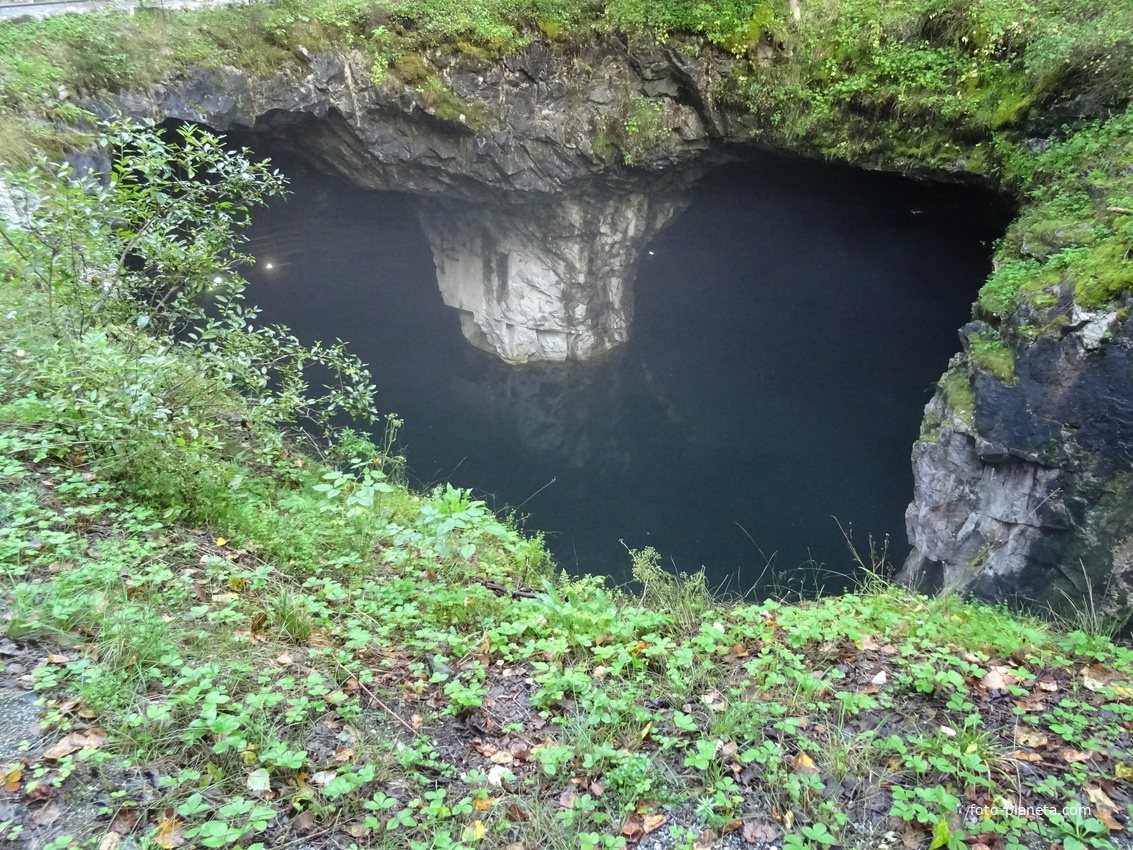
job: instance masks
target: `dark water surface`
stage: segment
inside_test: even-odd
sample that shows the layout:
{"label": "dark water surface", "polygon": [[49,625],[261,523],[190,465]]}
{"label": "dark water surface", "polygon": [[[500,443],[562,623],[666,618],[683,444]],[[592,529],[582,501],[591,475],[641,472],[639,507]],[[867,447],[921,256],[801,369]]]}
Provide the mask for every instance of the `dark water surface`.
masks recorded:
{"label": "dark water surface", "polygon": [[508,367],[463,341],[456,312],[442,305],[429,250],[407,197],[361,191],[326,176],[296,177],[290,199],[258,214],[251,247],[262,263],[251,274],[250,298],[263,307],[265,320],[289,324],[304,340],[344,338],[372,368],[381,410],[404,416],[403,446],[416,482],[466,485],[497,509],[520,506],[529,528],[543,531],[561,566],[625,579],[630,561],[623,547],[655,546],[669,566],[690,572],[705,565],[712,581],[740,591],[778,571],[814,578],[814,565],[845,574],[852,564],[838,522],[861,544],[890,535],[890,555],[897,563],[907,552],[902,514],[911,496],[910,448],[931,389],[959,345],[957,333],[989,268],[990,243],[1002,230],[1004,212],[985,196],[818,164],[773,159],[721,166],[700,184],[687,211],[654,241],[640,267],[632,341],[601,363]]}

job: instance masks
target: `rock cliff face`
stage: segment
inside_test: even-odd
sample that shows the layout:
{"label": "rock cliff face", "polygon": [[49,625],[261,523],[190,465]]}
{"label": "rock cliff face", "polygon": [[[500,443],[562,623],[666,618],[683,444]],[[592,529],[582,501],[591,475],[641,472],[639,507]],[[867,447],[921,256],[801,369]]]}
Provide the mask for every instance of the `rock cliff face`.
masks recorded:
{"label": "rock cliff face", "polygon": [[[392,75],[376,86],[361,55],[303,55],[297,67],[263,80],[233,68],[196,69],[184,78],[87,102],[92,111],[154,120],[187,119],[224,131],[250,131],[289,148],[313,164],[369,188],[409,192],[420,196],[420,216],[436,256],[438,281],[447,303],[459,310],[468,340],[512,363],[540,360],[588,359],[626,340],[632,314],[632,280],[643,245],[681,208],[683,192],[695,180],[710,139],[724,132],[709,91],[726,63],[693,60],[662,48],[638,56],[615,41],[586,55],[567,58],[536,42],[521,54],[487,66],[439,54],[426,57],[409,82]],[[627,131],[626,119],[635,113],[643,119]]]}
{"label": "rock cliff face", "polygon": [[[964,590],[989,599],[1013,598],[1066,611],[1076,608],[1121,622],[1133,608],[1133,325],[1128,307],[1112,312],[1087,313],[1074,306],[1068,295],[1046,310],[1021,309],[1006,331],[1014,362],[1014,377],[1004,381],[972,364],[969,355],[960,355],[942,385],[954,390],[939,392],[926,410],[926,426],[913,451],[915,494],[906,516],[912,551],[900,577],[931,590]],[[962,329],[966,350],[972,336],[989,330],[976,321]]]}

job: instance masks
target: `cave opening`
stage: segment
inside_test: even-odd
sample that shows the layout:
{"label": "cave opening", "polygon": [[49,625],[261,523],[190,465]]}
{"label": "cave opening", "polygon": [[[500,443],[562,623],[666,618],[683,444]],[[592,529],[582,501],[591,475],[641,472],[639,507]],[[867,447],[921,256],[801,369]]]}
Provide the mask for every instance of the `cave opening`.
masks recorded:
{"label": "cave opening", "polygon": [[1001,197],[967,187],[924,184],[900,177],[769,155],[730,157],[698,183],[686,211],[651,241],[638,266],[630,342],[594,362],[508,365],[464,340],[457,311],[445,306],[437,287],[433,258],[408,194],[362,190],[270,150],[292,181],[292,195],[255,215],[249,246],[258,263],[248,272],[250,300],[263,308],[263,321],[287,323],[304,341],[343,339],[372,368],[380,410],[403,416],[402,442],[414,484],[471,487],[496,510],[514,510],[529,531],[542,531],[559,564],[571,571],[628,579],[630,549],[654,546],[670,569],[692,572],[704,565],[711,584],[737,590],[845,588],[855,571],[846,536],[862,551],[888,540],[890,561],[898,567],[907,551],[903,515],[913,489],[909,456],[924,405],[959,344],[957,334],[990,267],[991,244],[1003,231],[1010,211]]}

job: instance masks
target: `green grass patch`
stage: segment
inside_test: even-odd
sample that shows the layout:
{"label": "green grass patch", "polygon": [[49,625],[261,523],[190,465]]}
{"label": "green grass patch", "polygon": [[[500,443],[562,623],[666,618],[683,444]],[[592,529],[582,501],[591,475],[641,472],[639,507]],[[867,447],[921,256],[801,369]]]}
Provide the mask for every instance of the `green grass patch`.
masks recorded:
{"label": "green grass patch", "polygon": [[955,414],[966,424],[970,427],[974,427],[975,392],[966,368],[950,370],[942,379],[940,386],[945,398]]}
{"label": "green grass patch", "polygon": [[989,372],[1002,383],[1014,383],[1014,354],[1008,345],[995,333],[973,334],[968,341],[970,363],[977,369]]}

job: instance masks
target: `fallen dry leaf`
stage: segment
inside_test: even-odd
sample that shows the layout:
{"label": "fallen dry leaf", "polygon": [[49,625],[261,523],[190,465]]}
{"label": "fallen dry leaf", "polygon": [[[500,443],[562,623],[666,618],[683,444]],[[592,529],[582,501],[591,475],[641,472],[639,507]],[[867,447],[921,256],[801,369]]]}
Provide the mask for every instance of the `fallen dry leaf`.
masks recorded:
{"label": "fallen dry leaf", "polygon": [[338,775],[333,771],[321,771],[314,773],[311,777],[311,781],[315,784],[321,787],[325,787]]}
{"label": "fallen dry leaf", "polygon": [[304,834],[309,833],[314,826],[314,812],[307,810],[298,815],[292,822],[293,828],[299,833]]}
{"label": "fallen dry leaf", "polygon": [[992,667],[988,673],[981,679],[981,684],[986,688],[990,690],[1006,690],[1011,685],[1016,684],[1018,680],[1010,674],[1009,669],[1003,666]]}
{"label": "fallen dry leaf", "polygon": [[1032,747],[1045,747],[1048,741],[1048,736],[1044,733],[1038,730],[1027,727],[1020,727],[1016,733],[1016,741],[1023,746]]}
{"label": "fallen dry leaf", "polygon": [[693,843],[692,850],[711,850],[716,841],[716,833],[711,829],[705,829]]}
{"label": "fallen dry leaf", "polygon": [[746,843],[753,844],[760,841],[769,843],[778,839],[778,830],[772,823],[757,823],[753,821],[746,821],[741,832]]}
{"label": "fallen dry leaf", "polygon": [[1094,817],[1103,822],[1111,832],[1123,831],[1124,827],[1120,823],[1115,820],[1112,813],[1106,812],[1095,812]]}
{"label": "fallen dry leaf", "polygon": [[928,837],[927,833],[907,823],[903,826],[901,834],[902,844],[909,850],[916,850],[922,846]]}
{"label": "fallen dry leaf", "polygon": [[1075,763],[1089,761],[1093,755],[1093,751],[1085,752],[1079,751],[1069,748],[1062,748],[1059,753],[1060,757],[1065,761],[1069,763]]}
{"label": "fallen dry leaf", "polygon": [[859,644],[860,648],[866,651],[880,651],[881,648],[870,634],[863,634],[862,638],[857,643]]}
{"label": "fallen dry leaf", "polygon": [[110,832],[120,835],[127,835],[132,831],[137,821],[138,811],[136,808],[127,808],[125,809],[120,809],[115,815],[111,823]]}
{"label": "fallen dry leaf", "polygon": [[497,799],[490,797],[478,797],[473,802],[473,807],[475,811],[487,811],[493,806]]}
{"label": "fallen dry leaf", "polygon": [[1085,789],[1087,795],[1094,807],[1094,816],[1099,818],[1099,813],[1105,813],[1112,814],[1117,811],[1117,806],[1099,786],[1095,785],[1088,785]]}
{"label": "fallen dry leaf", "polygon": [[62,816],[62,812],[58,805],[54,802],[49,802],[31,817],[31,822],[36,828],[47,826],[53,823]]}
{"label": "fallen dry leaf", "polygon": [[24,799],[25,803],[30,804],[46,800],[53,796],[53,790],[51,786],[45,783],[40,783],[33,786],[25,795]]}
{"label": "fallen dry leaf", "polygon": [[649,834],[660,828],[666,821],[666,816],[661,814],[655,814],[644,818],[642,826],[644,834]]}
{"label": "fallen dry leaf", "polygon": [[628,842],[635,842],[640,839],[644,832],[642,818],[635,813],[630,815],[624,823],[621,829],[621,835],[625,837]]}
{"label": "fallen dry leaf", "polygon": [[48,663],[55,664],[64,664],[69,663],[70,659],[66,655],[56,654],[48,654],[47,659]]}
{"label": "fallen dry leaf", "polygon": [[1011,758],[1015,760],[1036,763],[1042,762],[1043,758],[1040,754],[1031,752],[1030,753],[1019,750],[1017,750],[1012,753]]}
{"label": "fallen dry leaf", "polygon": [[332,642],[324,631],[320,629],[312,631],[306,643],[309,648],[316,649],[325,649],[333,646]]}
{"label": "fallen dry leaf", "polygon": [[818,768],[808,754],[804,752],[800,752],[791,760],[797,772],[810,776],[815,775],[819,772]]}
{"label": "fallen dry leaf", "polygon": [[107,733],[100,729],[92,729],[86,733],[71,733],[43,753],[43,758],[55,760],[80,750],[88,748],[97,749],[106,741]]}
{"label": "fallen dry leaf", "polygon": [[110,832],[103,837],[98,846],[98,850],[117,850],[122,840],[121,836],[115,833]]}
{"label": "fallen dry leaf", "polygon": [[[1116,682],[1128,680],[1128,676],[1106,668],[1100,665],[1082,668],[1083,683],[1090,691],[1098,691],[1104,688],[1113,687]],[[1114,689],[1121,695],[1126,696],[1133,694],[1133,689],[1118,687]]]}

